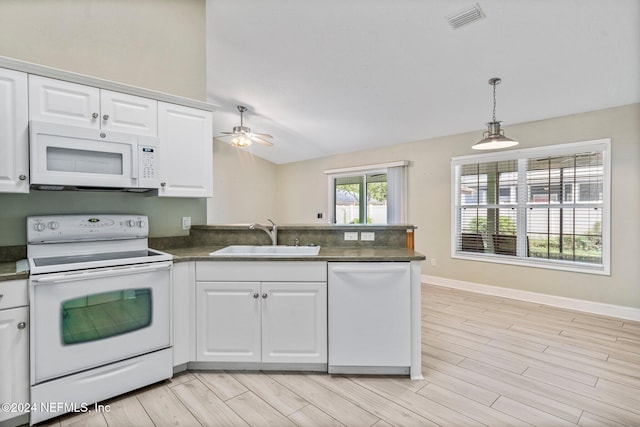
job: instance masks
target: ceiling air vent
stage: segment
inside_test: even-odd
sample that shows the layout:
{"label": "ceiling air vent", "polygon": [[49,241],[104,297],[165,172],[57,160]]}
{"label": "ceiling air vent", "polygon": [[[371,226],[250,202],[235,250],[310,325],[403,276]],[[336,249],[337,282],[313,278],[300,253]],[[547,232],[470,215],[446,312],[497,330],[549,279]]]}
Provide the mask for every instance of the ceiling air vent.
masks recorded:
{"label": "ceiling air vent", "polygon": [[448,22],[454,30],[471,23],[479,20],[485,17],[484,13],[481,9],[479,4],[476,4],[473,8],[468,9],[447,17]]}

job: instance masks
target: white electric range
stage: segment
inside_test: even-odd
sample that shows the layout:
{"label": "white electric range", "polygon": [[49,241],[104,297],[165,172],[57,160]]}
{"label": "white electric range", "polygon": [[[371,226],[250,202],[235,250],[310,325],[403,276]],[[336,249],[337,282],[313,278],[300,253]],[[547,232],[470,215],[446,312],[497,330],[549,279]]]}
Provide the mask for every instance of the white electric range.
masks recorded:
{"label": "white electric range", "polygon": [[141,215],[99,215],[34,216],[27,218],[27,252],[30,269],[29,287],[31,332],[30,337],[31,425],[67,412],[82,411],[94,403],[172,377],[171,320],[171,283],[172,255],[148,248],[148,217]]}

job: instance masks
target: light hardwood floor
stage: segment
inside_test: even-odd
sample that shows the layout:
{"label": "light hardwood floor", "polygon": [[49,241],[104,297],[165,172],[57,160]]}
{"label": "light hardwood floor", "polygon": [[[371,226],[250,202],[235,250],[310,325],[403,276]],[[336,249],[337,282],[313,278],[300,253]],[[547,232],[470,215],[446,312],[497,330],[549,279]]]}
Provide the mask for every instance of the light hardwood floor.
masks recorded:
{"label": "light hardwood floor", "polygon": [[412,381],[404,377],[333,376],[321,374],[213,372],[190,372],[181,374],[170,380],[103,403],[109,406],[110,412],[91,412],[60,417],[47,424],[53,426],[332,426],[503,426],[566,426],[640,426],[640,323],[423,284],[422,345],[424,381]]}

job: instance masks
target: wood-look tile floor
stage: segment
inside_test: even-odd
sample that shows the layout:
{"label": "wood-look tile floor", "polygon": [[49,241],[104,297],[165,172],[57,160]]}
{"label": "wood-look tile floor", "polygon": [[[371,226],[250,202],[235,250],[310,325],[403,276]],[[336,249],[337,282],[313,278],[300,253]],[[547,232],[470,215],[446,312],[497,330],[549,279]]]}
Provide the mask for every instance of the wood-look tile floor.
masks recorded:
{"label": "wood-look tile floor", "polygon": [[412,381],[403,377],[335,376],[324,374],[213,372],[186,372],[163,383],[154,385],[103,403],[109,406],[110,412],[91,412],[60,417],[45,425],[60,426],[377,426],[525,426],[529,425],[548,426],[640,426],[640,323],[423,284],[422,353],[424,381]]}

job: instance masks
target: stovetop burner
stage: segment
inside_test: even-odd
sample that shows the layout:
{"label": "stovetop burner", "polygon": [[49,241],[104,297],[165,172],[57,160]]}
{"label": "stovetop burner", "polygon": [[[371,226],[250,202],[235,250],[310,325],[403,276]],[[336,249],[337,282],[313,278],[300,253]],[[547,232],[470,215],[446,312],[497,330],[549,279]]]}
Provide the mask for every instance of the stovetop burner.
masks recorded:
{"label": "stovetop burner", "polygon": [[117,252],[79,255],[61,256],[47,257],[33,258],[34,265],[38,267],[44,266],[61,265],[82,263],[100,261],[124,259],[133,258],[157,255],[158,254],[152,254],[148,251],[133,251],[129,252]]}

